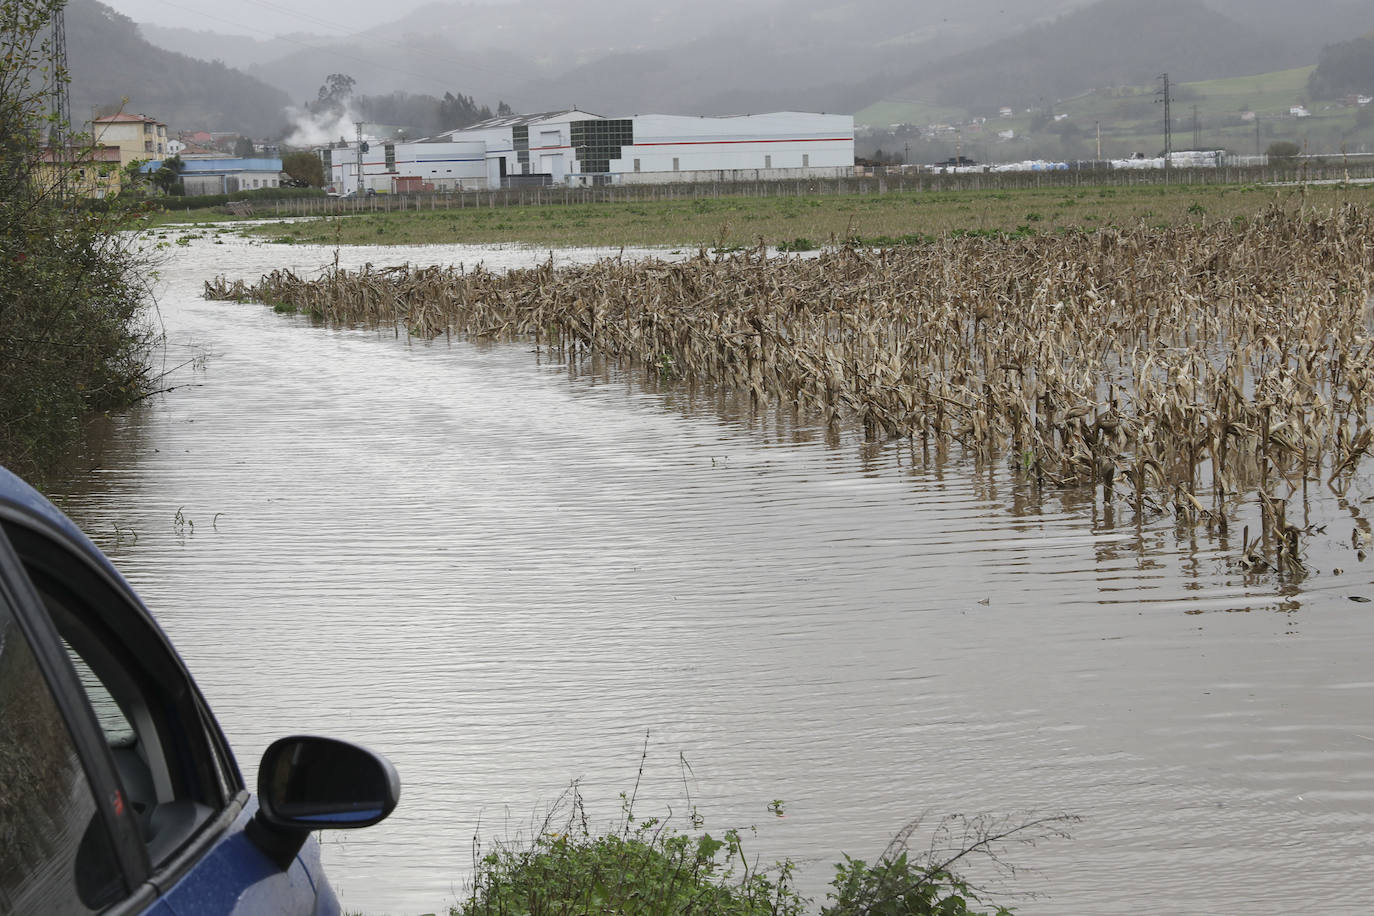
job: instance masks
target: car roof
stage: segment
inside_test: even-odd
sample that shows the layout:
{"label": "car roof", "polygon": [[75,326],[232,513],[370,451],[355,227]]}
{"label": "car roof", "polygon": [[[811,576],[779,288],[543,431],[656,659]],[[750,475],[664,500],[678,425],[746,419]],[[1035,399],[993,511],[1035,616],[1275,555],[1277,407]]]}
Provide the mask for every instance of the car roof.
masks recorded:
{"label": "car roof", "polygon": [[[21,525],[51,538],[55,536],[80,552],[84,559],[98,567],[131,595],[135,594],[114,565],[74,522],[37,490],[7,468],[0,466],[0,518]],[[150,615],[139,601],[141,614],[157,627]]]}

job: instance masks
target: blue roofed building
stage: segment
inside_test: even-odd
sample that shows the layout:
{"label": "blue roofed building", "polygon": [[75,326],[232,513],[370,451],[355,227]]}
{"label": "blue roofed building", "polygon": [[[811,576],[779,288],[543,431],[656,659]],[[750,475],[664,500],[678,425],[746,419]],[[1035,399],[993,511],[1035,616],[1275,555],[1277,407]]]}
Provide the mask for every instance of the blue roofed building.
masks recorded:
{"label": "blue roofed building", "polygon": [[[186,196],[196,196],[233,193],[239,191],[280,187],[282,178],[282,161],[277,157],[256,158],[215,158],[183,160],[181,175]],[[153,160],[143,166],[141,171],[150,175],[162,166],[162,160]]]}

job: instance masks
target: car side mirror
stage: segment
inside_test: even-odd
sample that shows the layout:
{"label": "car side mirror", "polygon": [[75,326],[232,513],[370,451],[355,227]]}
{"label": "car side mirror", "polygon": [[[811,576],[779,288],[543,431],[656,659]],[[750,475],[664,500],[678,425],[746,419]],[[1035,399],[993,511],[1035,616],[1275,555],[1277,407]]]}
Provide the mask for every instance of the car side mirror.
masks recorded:
{"label": "car side mirror", "polygon": [[264,751],[258,774],[258,813],[248,827],[250,838],[282,868],[286,870],[311,831],[322,829],[344,829],[364,827],[380,822],[394,810],[401,794],[398,772],[386,758],[356,744],[323,737],[295,736],[277,740]]}

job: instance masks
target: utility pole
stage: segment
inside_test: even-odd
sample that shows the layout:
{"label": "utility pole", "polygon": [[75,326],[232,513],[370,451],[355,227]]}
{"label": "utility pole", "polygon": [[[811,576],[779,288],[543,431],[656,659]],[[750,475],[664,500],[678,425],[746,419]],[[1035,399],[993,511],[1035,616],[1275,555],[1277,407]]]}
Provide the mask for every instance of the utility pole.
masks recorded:
{"label": "utility pole", "polygon": [[357,180],[356,193],[360,198],[363,193],[363,178],[364,174],[363,159],[364,148],[363,133],[362,129],[365,122],[360,121],[355,122],[356,132],[356,174]]}
{"label": "utility pole", "polygon": [[65,5],[55,11],[52,24],[52,62],[49,76],[52,99],[51,103],[53,120],[49,134],[49,145],[54,148],[62,146],[65,141],[65,134],[69,127],[70,118],[69,97],[67,78],[67,54],[65,34]]}
{"label": "utility pole", "polygon": [[1162,101],[1164,106],[1164,134],[1165,146],[1164,155],[1165,183],[1167,184],[1171,164],[1172,142],[1171,107],[1170,82],[1167,72],[1158,77],[1162,82],[1162,87],[1156,94],[1162,97],[1156,99],[1156,103]]}
{"label": "utility pole", "polygon": [[47,140],[50,154],[53,158],[58,195],[65,197],[68,189],[69,174],[74,166],[69,135],[70,127],[70,101],[67,77],[67,54],[65,32],[65,3],[54,11],[52,25],[52,46],[49,79],[51,118]]}
{"label": "utility pole", "polygon": [[904,145],[904,153],[903,164],[908,166],[909,162],[909,155],[910,145],[908,141]]}
{"label": "utility pole", "polygon": [[1201,149],[1200,136],[1200,125],[1198,104],[1192,105],[1192,124],[1193,132],[1192,147],[1195,151]]}
{"label": "utility pole", "polygon": [[1101,136],[1100,121],[1095,121],[1096,143],[1096,158],[1099,163],[1102,159]]}

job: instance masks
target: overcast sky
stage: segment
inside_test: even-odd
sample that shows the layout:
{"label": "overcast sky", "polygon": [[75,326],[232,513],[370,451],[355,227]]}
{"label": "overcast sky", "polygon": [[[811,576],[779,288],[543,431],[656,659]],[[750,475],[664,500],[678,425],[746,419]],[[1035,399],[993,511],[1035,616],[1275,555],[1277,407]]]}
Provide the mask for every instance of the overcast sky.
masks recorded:
{"label": "overcast sky", "polygon": [[[423,5],[427,0],[391,0],[383,4],[372,0],[101,0],[107,5],[139,23],[149,22],[172,27],[181,27],[266,38],[275,35],[298,32],[326,35],[350,34],[384,22],[390,22]],[[468,0],[480,3],[502,2],[502,0]]]}

